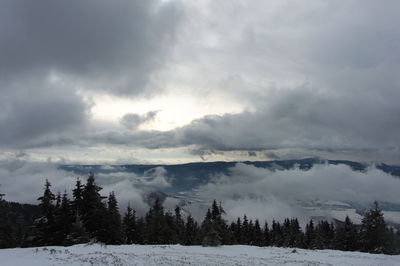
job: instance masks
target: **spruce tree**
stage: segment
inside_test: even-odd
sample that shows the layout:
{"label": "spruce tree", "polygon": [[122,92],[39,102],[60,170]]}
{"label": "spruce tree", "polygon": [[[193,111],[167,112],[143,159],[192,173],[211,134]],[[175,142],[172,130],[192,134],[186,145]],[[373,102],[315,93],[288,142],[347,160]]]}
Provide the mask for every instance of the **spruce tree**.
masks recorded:
{"label": "spruce tree", "polygon": [[92,238],[99,240],[97,241],[105,242],[107,237],[106,232],[106,226],[104,218],[107,214],[106,209],[102,201],[103,197],[101,196],[99,192],[102,188],[96,185],[94,175],[95,174],[91,173],[88,178],[85,186],[82,193],[82,219],[85,227],[89,234],[89,237]]}
{"label": "spruce tree", "polygon": [[362,246],[362,250],[367,252],[380,253],[384,252],[385,248],[387,248],[388,243],[388,233],[382,211],[379,208],[376,200],[374,203],[374,208],[366,212],[364,218],[362,219],[362,223],[360,235],[360,241]]}
{"label": "spruce tree", "polygon": [[337,226],[335,235],[334,244],[335,249],[343,250],[346,251],[354,251],[359,249],[359,236],[358,231],[356,227],[353,223],[348,216],[346,216],[345,221],[343,225]]}
{"label": "spruce tree", "polygon": [[138,230],[136,222],[136,214],[135,210],[132,209],[128,203],[128,205],[127,210],[123,218],[123,226],[125,238],[125,243],[128,244],[138,244],[139,242]]}
{"label": "spruce tree", "polygon": [[53,233],[54,227],[54,213],[55,207],[53,203],[55,199],[54,194],[50,191],[51,184],[46,178],[44,192],[42,196],[37,199],[41,202],[39,204],[43,216],[36,220],[35,223],[34,241],[36,245],[47,245],[52,244]]}
{"label": "spruce tree", "polygon": [[326,221],[320,221],[317,225],[315,230],[316,236],[315,242],[316,244],[316,248],[319,249],[329,249],[333,247],[334,235],[334,229],[332,225]]}
{"label": "spruce tree", "polygon": [[177,243],[183,244],[184,240],[185,223],[181,215],[181,208],[178,206],[176,206],[175,210],[174,221],[174,225],[175,233],[177,237]]}
{"label": "spruce tree", "polygon": [[122,242],[122,236],[121,217],[119,212],[118,205],[114,192],[111,192],[108,198],[108,201],[107,214],[105,218],[106,234],[104,238],[106,244],[121,244]]}
{"label": "spruce tree", "polygon": [[65,241],[66,246],[67,245],[72,245],[85,243],[89,242],[89,235],[85,228],[85,227],[79,215],[76,212],[75,217],[75,221],[71,224],[71,229]]}
{"label": "spruce tree", "polygon": [[54,222],[53,244],[55,245],[59,245],[68,244],[66,241],[67,237],[71,230],[74,219],[73,213],[71,209],[71,206],[66,190],[63,195],[60,203],[58,204],[59,206],[55,211],[54,219],[55,223]]}
{"label": "spruce tree", "polygon": [[82,215],[82,211],[84,203],[83,202],[83,196],[84,186],[81,182],[78,176],[77,178],[75,186],[75,187],[72,191],[72,193],[73,199],[71,203],[71,207],[73,211],[74,214],[77,214]]}
{"label": "spruce tree", "polygon": [[240,217],[238,217],[236,223],[235,225],[234,223],[234,230],[233,235],[234,233],[234,239],[235,239],[237,244],[243,244],[243,240],[242,235],[243,235],[242,230],[242,225]]}
{"label": "spruce tree", "polygon": [[164,230],[166,230],[166,226],[164,214],[164,209],[159,198],[158,197],[155,201],[154,205],[151,207],[146,215],[146,244],[163,244],[164,236]]}
{"label": "spruce tree", "polygon": [[263,246],[270,246],[271,244],[271,237],[269,227],[267,222],[265,222],[263,232]]}
{"label": "spruce tree", "polygon": [[196,237],[198,233],[198,227],[197,223],[190,214],[187,218],[185,226],[184,235],[184,245],[194,245],[198,244],[196,240]]}
{"label": "spruce tree", "polygon": [[4,194],[0,194],[0,248],[7,248],[14,247],[16,243],[16,241],[11,224],[9,219],[10,207],[8,202],[3,199]]}
{"label": "spruce tree", "polygon": [[259,223],[258,219],[256,219],[254,225],[254,236],[253,245],[258,246],[262,246],[264,242],[263,239],[263,233]]}
{"label": "spruce tree", "polygon": [[306,225],[305,238],[305,244],[306,248],[311,249],[316,249],[316,234],[313,220],[311,219],[309,223]]}

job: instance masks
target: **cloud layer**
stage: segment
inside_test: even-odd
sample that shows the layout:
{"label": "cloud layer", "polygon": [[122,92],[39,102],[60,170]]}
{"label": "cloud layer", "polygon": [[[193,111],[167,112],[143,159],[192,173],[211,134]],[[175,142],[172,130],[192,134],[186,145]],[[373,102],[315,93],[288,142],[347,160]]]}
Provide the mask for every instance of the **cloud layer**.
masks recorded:
{"label": "cloud layer", "polygon": [[[197,196],[209,203],[212,198],[222,202],[227,214],[227,218],[231,220],[246,213],[248,217],[258,218],[270,222],[274,219],[281,220],[288,217],[299,217],[303,222],[316,213],[308,212],[304,207],[313,202],[325,203],[332,202],[352,203],[366,208],[370,207],[373,201],[395,203],[400,204],[398,193],[400,186],[400,179],[385,173],[373,167],[364,172],[354,171],[346,165],[316,165],[308,171],[296,169],[272,171],[262,168],[238,163],[230,170],[229,174],[216,176],[213,181],[198,189]],[[327,211],[323,214],[330,217],[335,217],[334,212]],[[195,205],[191,210],[196,214],[200,213],[195,210],[200,207]],[[347,214],[352,215],[354,210],[348,209]]]}
{"label": "cloud layer", "polygon": [[[207,154],[217,154],[229,160],[228,153],[247,154],[259,159],[271,158],[267,154],[282,158],[312,156],[369,161],[400,162],[399,132],[400,110],[397,100],[400,96],[400,79],[397,72],[400,66],[400,31],[397,25],[400,2],[389,0],[382,4],[372,0],[362,1],[353,0],[340,3],[332,1],[310,3],[306,1],[220,1],[112,1],[67,1],[57,4],[49,0],[40,0],[33,3],[7,0],[0,3],[0,129],[0,147],[17,151],[21,149],[61,149],[57,156],[68,156],[68,149],[79,149],[83,152],[101,147],[153,150],[183,148],[188,150],[187,156]],[[159,131],[141,126],[149,122],[157,123],[155,109],[162,118],[163,109],[153,106],[136,113],[126,113],[113,122],[98,122],[91,113],[96,97],[103,95],[122,99],[151,100],[164,93],[169,95],[180,94],[198,99],[199,108],[208,109],[208,98],[213,110],[227,110],[217,115],[211,112],[206,116],[169,131]],[[189,111],[182,108],[182,114],[198,118],[193,110]],[[236,103],[243,112],[228,113]]]}

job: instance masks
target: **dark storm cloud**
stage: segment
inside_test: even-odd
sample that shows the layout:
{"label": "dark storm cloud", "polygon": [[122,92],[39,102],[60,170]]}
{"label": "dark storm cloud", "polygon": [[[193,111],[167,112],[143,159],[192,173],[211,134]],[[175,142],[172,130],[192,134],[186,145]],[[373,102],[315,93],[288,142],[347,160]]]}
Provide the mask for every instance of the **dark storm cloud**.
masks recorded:
{"label": "dark storm cloud", "polygon": [[374,150],[384,150],[398,152],[400,137],[400,107],[395,103],[400,95],[400,90],[394,98],[379,97],[373,92],[366,91],[362,94],[348,92],[335,96],[323,93],[319,93],[311,89],[303,88],[294,90],[282,91],[276,96],[271,95],[265,101],[265,106],[260,108],[255,112],[246,112],[238,114],[229,114],[221,116],[211,116],[195,121],[191,124],[180,129],[178,135],[182,144],[189,145],[197,144],[205,149],[230,150],[268,150],[293,148],[333,152],[357,152],[362,153]]}
{"label": "dark storm cloud", "polygon": [[90,85],[91,89],[101,89],[116,93],[131,94],[142,90],[152,71],[162,64],[165,57],[164,52],[173,37],[176,24],[179,18],[179,11],[178,4],[170,3],[161,4],[157,1],[108,1],[104,0],[96,1],[91,0],[85,1],[76,0],[62,1],[41,0],[37,1],[7,1],[0,2],[0,79],[7,79],[11,76],[19,76],[25,72],[38,71],[54,71],[61,75]]}
{"label": "dark storm cloud", "polygon": [[99,90],[114,94],[127,94],[134,96],[149,90],[146,86],[152,73],[165,62],[166,52],[172,42],[180,15],[178,3],[162,3],[158,1],[81,1],[75,0],[63,1],[40,0],[36,1],[0,1],[0,147],[21,148],[33,147],[39,143],[43,145],[56,142],[62,145],[78,143],[80,137],[86,135],[90,120],[88,113],[91,102],[84,100],[82,93]]}
{"label": "dark storm cloud", "polygon": [[0,103],[0,147],[19,147],[24,148],[34,139],[50,135],[54,135],[70,133],[84,128],[85,123],[87,119],[86,113],[87,109],[86,105],[81,98],[74,91],[49,84],[45,81],[35,78],[9,84],[9,90],[3,90],[1,94]]}

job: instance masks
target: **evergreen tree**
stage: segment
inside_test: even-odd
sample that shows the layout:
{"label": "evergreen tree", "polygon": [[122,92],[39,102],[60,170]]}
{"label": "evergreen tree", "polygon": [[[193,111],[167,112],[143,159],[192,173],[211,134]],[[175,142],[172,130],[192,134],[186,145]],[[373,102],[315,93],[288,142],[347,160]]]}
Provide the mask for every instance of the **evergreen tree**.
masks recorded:
{"label": "evergreen tree", "polygon": [[198,233],[198,227],[197,223],[190,214],[187,218],[185,226],[184,235],[184,245],[195,245],[197,244],[196,237]]}
{"label": "evergreen tree", "polygon": [[96,239],[100,241],[105,242],[107,237],[106,234],[106,225],[103,218],[107,215],[106,209],[102,201],[103,197],[101,196],[99,192],[102,188],[96,185],[95,180],[93,173],[91,173],[88,178],[86,184],[82,193],[82,219],[85,227],[89,234],[89,237]]}
{"label": "evergreen tree", "polygon": [[83,208],[84,202],[83,198],[84,184],[83,186],[78,176],[77,178],[75,187],[72,192],[73,198],[72,202],[71,203],[71,207],[74,213],[74,214],[78,214],[81,215],[81,212]]}
{"label": "evergreen tree", "polygon": [[121,244],[122,242],[122,234],[121,217],[119,212],[117,200],[116,200],[114,192],[111,192],[108,198],[107,211],[106,219],[105,223],[106,229],[106,234],[104,238],[106,244]]}
{"label": "evergreen tree", "polygon": [[163,244],[164,235],[163,233],[166,228],[166,226],[164,214],[164,209],[161,203],[159,198],[157,198],[153,206],[151,207],[146,215],[146,244]]}
{"label": "evergreen tree", "polygon": [[184,243],[185,233],[184,234],[185,228],[185,223],[181,215],[181,208],[178,206],[176,206],[175,211],[174,221],[174,225],[175,233],[177,237],[177,243],[183,244]]}
{"label": "evergreen tree", "polygon": [[218,233],[218,232],[213,223],[213,216],[210,210],[211,209],[208,209],[204,220],[202,223],[201,230],[201,242],[203,246],[217,246],[221,245],[221,237]]}
{"label": "evergreen tree", "polygon": [[139,242],[139,238],[137,225],[136,220],[136,214],[135,210],[132,209],[128,203],[127,211],[124,216],[123,219],[123,226],[125,238],[125,243],[128,244],[138,244]]}
{"label": "evergreen tree", "polygon": [[66,243],[65,241],[72,227],[74,221],[74,217],[71,209],[71,205],[66,191],[65,191],[59,204],[58,202],[59,207],[55,209],[54,222],[54,228],[53,232],[52,241],[54,245],[61,245]]}
{"label": "evergreen tree", "polygon": [[309,223],[306,225],[305,238],[305,244],[306,248],[311,249],[316,249],[316,234],[314,224],[312,218]]}
{"label": "evergreen tree", "polygon": [[267,222],[265,222],[263,232],[263,246],[270,246],[271,244],[271,237],[269,227]]}
{"label": "evergreen tree", "polygon": [[42,196],[37,199],[40,201],[39,205],[41,209],[42,215],[40,218],[35,221],[34,240],[33,240],[36,245],[47,245],[52,244],[52,240],[54,227],[54,213],[55,207],[53,203],[55,199],[54,194],[50,191],[51,184],[46,178],[44,192]]}
{"label": "evergreen tree", "polygon": [[334,229],[332,225],[326,221],[321,221],[317,224],[316,229],[316,237],[315,241],[317,250],[318,249],[330,249],[333,247],[334,235]]}
{"label": "evergreen tree", "polygon": [[249,223],[248,219],[246,215],[244,215],[243,218],[243,220],[241,228],[241,237],[240,235],[241,243],[239,244],[248,245],[250,241],[249,236]]}
{"label": "evergreen tree", "polygon": [[270,232],[271,238],[271,245],[281,247],[283,244],[283,235],[280,223],[273,220],[272,224],[271,233]]}
{"label": "evergreen tree", "polygon": [[11,224],[9,218],[9,214],[10,210],[9,203],[4,200],[3,197],[5,195],[0,193],[0,248],[7,248],[14,247],[16,243],[16,241]]}
{"label": "evergreen tree", "polygon": [[263,239],[263,233],[259,223],[258,219],[256,219],[254,225],[254,236],[253,245],[258,246],[262,246],[264,242]]}
{"label": "evergreen tree", "polygon": [[72,245],[85,243],[89,242],[89,236],[79,215],[75,213],[75,222],[71,225],[71,229],[70,232],[67,236],[65,242],[66,245]]}
{"label": "evergreen tree", "polygon": [[337,249],[347,251],[354,251],[359,249],[359,236],[358,231],[356,227],[352,222],[348,216],[346,216],[344,224],[340,226],[337,226],[336,231],[334,242],[334,246],[336,250]]}
{"label": "evergreen tree", "polygon": [[233,232],[234,238],[237,244],[242,244],[243,242],[242,234],[243,235],[242,229],[242,225],[240,217],[238,217],[236,223],[233,227]]}
{"label": "evergreen tree", "polygon": [[387,247],[388,243],[388,233],[382,212],[379,208],[376,200],[374,203],[374,209],[367,211],[362,221],[360,236],[360,241],[362,246],[362,250],[367,252],[380,253],[384,252]]}
{"label": "evergreen tree", "polygon": [[296,217],[291,219],[287,219],[286,224],[287,229],[284,229],[287,231],[286,236],[286,243],[287,247],[303,247],[303,237],[304,239],[303,232],[302,232],[298,221]]}

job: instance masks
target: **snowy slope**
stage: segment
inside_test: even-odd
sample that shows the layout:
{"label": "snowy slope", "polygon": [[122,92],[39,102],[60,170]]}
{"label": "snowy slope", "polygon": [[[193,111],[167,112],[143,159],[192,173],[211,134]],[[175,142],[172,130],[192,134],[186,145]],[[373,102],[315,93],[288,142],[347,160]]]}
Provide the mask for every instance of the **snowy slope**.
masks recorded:
{"label": "snowy slope", "polygon": [[194,246],[190,247],[175,245],[149,246],[135,245],[114,246],[86,245],[78,245],[70,247],[51,247],[6,249],[0,250],[0,266],[17,266],[26,265],[35,266],[58,265],[148,265],[197,265],[201,266],[208,265],[284,265],[361,265],[366,266],[371,265],[400,265],[400,256],[395,256],[326,250],[313,251],[298,249],[296,253],[292,253],[292,249],[268,247],[234,246],[224,246],[215,248]]}

